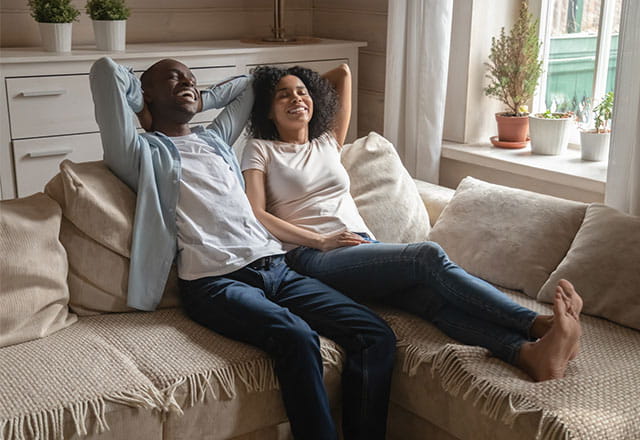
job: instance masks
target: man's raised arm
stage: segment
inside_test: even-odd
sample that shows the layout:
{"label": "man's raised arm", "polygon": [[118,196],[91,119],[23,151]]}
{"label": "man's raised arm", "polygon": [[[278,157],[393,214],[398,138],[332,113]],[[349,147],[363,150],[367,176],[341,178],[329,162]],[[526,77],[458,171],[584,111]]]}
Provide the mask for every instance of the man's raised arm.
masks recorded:
{"label": "man's raised arm", "polygon": [[142,111],[144,105],[140,81],[131,71],[123,66],[119,65],[109,58],[104,57],[94,63],[90,72],[90,83],[95,109],[95,117],[99,127],[101,136],[105,162],[117,176],[128,184],[132,189],[137,190],[138,173],[140,157],[140,137],[137,133],[134,114]]}
{"label": "man's raised arm", "polygon": [[206,90],[202,91],[203,110],[226,107],[208,127],[213,130],[230,146],[236,141],[245,126],[253,106],[254,96],[252,85],[252,77],[247,75],[235,77],[214,86]]}

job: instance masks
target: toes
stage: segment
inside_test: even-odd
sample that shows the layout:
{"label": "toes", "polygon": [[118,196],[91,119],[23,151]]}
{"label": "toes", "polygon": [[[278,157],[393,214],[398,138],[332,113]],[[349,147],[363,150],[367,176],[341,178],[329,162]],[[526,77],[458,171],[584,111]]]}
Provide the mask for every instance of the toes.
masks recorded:
{"label": "toes", "polygon": [[560,279],[558,283],[558,284],[568,295],[572,295],[575,291],[575,289],[572,283],[565,279]]}
{"label": "toes", "polygon": [[565,315],[567,312],[568,308],[566,303],[563,298],[563,294],[562,291],[556,291],[553,307],[554,312],[554,316],[558,316]]}
{"label": "toes", "polygon": [[575,289],[572,283],[571,283],[565,279],[560,279],[556,288],[556,291],[560,290],[563,294],[563,296],[567,298],[568,302],[568,307],[571,314],[578,320],[582,309],[583,304],[583,300]]}

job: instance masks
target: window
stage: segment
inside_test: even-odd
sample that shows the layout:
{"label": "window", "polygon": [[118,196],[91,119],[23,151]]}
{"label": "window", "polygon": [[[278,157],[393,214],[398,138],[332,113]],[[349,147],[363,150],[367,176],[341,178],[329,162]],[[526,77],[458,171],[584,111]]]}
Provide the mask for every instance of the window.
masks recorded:
{"label": "window", "polygon": [[560,112],[573,111],[581,124],[587,125],[592,122],[592,107],[600,101],[607,92],[614,90],[616,63],[621,6],[622,0],[542,0],[540,7],[540,25],[544,71],[534,103],[534,111],[538,112],[547,109]]}

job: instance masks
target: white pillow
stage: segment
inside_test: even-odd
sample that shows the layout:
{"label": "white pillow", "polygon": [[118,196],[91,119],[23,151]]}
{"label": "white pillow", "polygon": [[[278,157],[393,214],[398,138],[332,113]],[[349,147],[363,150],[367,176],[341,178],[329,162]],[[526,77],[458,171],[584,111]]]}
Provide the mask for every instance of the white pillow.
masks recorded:
{"label": "white pillow", "polygon": [[551,275],[538,294],[538,301],[552,302],[556,284],[561,277],[570,280],[582,296],[584,303],[583,312],[606,318],[618,323],[640,330],[640,217],[631,216],[600,204],[592,204],[587,209],[585,218],[567,254],[558,267]]}
{"label": "white pillow", "polygon": [[550,196],[488,183],[467,176],[459,185],[453,197],[430,232],[429,238],[442,246],[452,260],[470,273],[495,284],[514,290],[520,290],[534,298],[543,284],[565,256],[582,222],[587,205]]}
{"label": "white pillow", "polygon": [[351,193],[362,217],[377,239],[383,242],[407,243],[426,241],[430,228],[429,217],[413,180],[403,165],[393,145],[387,139],[372,131],[368,136],[356,140],[353,144],[345,145],[342,152],[342,162],[348,173],[351,181]]}

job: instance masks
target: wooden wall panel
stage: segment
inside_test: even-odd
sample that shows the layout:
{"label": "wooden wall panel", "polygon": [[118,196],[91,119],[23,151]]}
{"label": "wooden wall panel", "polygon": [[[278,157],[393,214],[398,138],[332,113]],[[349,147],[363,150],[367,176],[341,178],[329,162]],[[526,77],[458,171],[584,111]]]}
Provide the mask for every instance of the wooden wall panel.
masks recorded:
{"label": "wooden wall panel", "polygon": [[[328,38],[366,41],[368,46],[360,49],[358,87],[361,134],[373,130],[383,133],[383,119],[386,53],[387,13],[388,0],[287,0],[286,7],[285,25],[288,33],[298,35],[311,35]],[[270,34],[273,19],[272,2],[266,0],[154,0],[126,0],[132,12],[127,24],[127,43],[226,39],[265,36]],[[39,25],[31,18],[26,0],[3,0],[0,4],[0,47],[40,47]],[[81,20],[73,25],[73,45],[94,45],[93,29],[89,18],[84,11],[85,0],[71,0],[82,11]]]}
{"label": "wooden wall panel", "polygon": [[[182,0],[178,2],[171,0],[128,0],[127,3],[132,12],[127,24],[127,42],[131,43],[225,39],[265,36],[270,35],[273,19],[272,2],[263,0]],[[40,45],[40,38],[37,23],[31,18],[29,9],[25,0],[2,0],[0,8],[0,47],[27,47]],[[298,35],[312,35],[312,0],[288,0],[285,21],[287,30]],[[85,0],[73,0],[72,3],[82,11],[80,21],[73,24],[73,45],[93,44],[94,40],[91,21],[84,11]]]}
{"label": "wooden wall panel", "polygon": [[384,123],[384,99],[386,52],[387,17],[388,0],[313,0],[313,31],[315,36],[368,42],[367,47],[360,48],[358,88],[358,132],[359,136],[364,135],[371,131],[375,131],[382,134]]}
{"label": "wooden wall panel", "polygon": [[372,92],[360,89],[358,97],[358,137],[363,136],[367,134],[371,131],[375,131],[382,135],[384,123],[384,93],[376,92]]}

